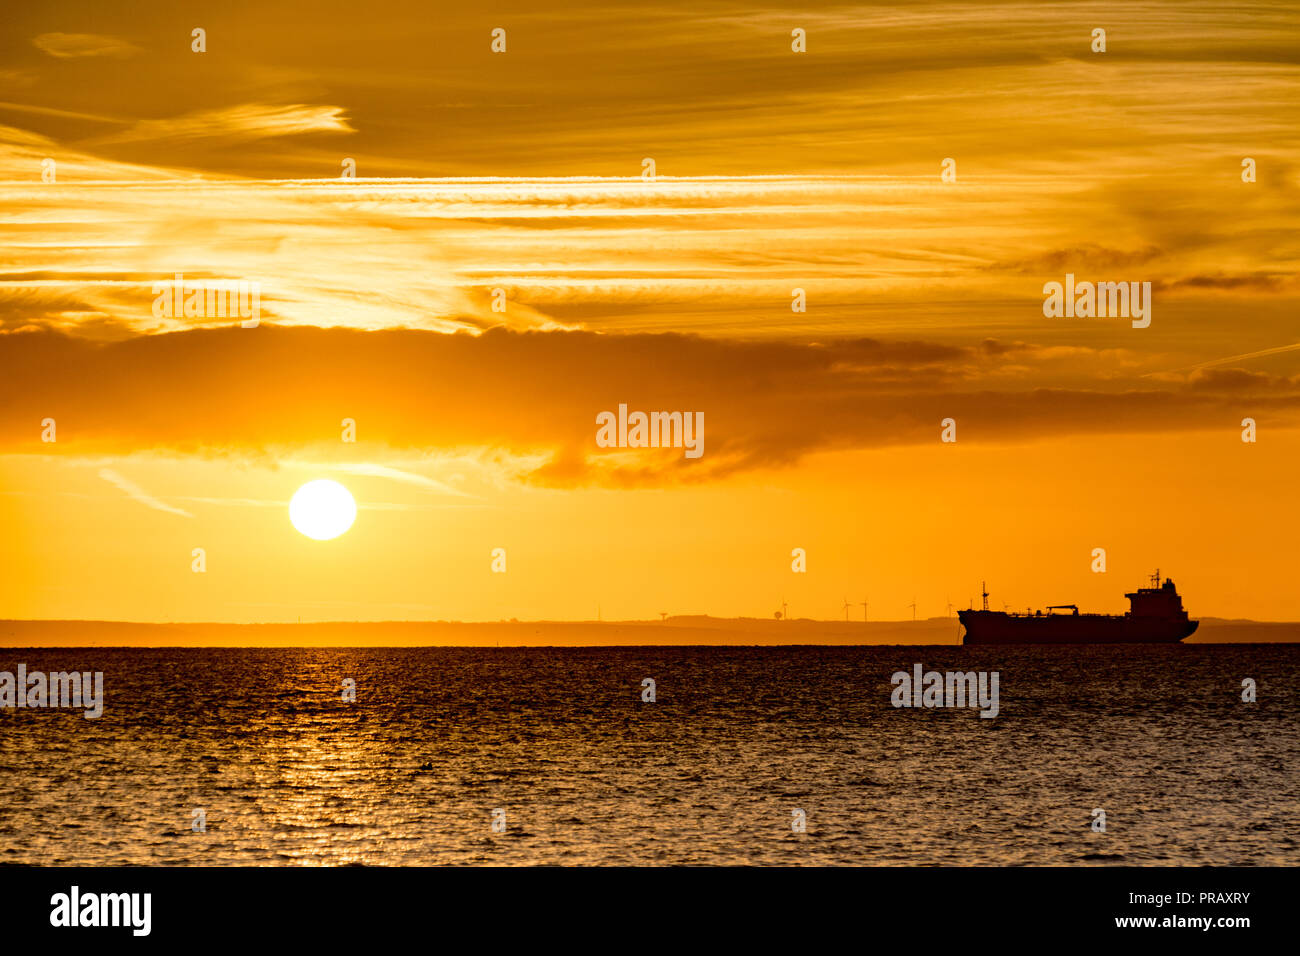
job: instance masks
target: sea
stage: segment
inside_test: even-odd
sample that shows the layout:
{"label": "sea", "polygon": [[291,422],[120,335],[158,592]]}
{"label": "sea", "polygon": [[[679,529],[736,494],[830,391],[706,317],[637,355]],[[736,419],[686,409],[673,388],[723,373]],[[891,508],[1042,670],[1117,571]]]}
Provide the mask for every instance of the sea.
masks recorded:
{"label": "sea", "polygon": [[[0,708],[0,863],[54,865],[884,865],[1296,865],[1300,859],[1300,644],[965,648],[928,646],[152,649],[131,648],[1,649],[0,670],[103,672],[103,716],[87,720],[81,709]],[[894,707],[893,674],[923,670],[998,673],[999,713],[987,719],[974,707]]]}

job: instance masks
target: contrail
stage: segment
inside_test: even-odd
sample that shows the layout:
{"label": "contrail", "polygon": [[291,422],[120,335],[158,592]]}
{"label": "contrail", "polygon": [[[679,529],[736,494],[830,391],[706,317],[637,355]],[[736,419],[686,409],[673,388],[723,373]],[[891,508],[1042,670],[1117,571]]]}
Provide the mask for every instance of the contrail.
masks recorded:
{"label": "contrail", "polygon": [[[1292,344],[1223,358],[1174,369],[1169,371],[1182,371],[1209,368],[1237,361],[1242,361],[1265,356],[1300,350],[1300,342]],[[1168,373],[1148,373],[1142,377],[1148,377],[1152,375]]]}
{"label": "contrail", "polygon": [[345,463],[326,466],[330,468],[350,474],[362,476],[379,477],[417,485],[439,493],[460,497],[477,497],[436,480],[419,474],[382,465],[366,463]]}
{"label": "contrail", "polygon": [[169,505],[151,496],[137,485],[110,469],[102,468],[98,473],[101,478],[116,486],[125,493],[128,498],[153,509],[186,517],[193,517],[190,513],[183,510]]}

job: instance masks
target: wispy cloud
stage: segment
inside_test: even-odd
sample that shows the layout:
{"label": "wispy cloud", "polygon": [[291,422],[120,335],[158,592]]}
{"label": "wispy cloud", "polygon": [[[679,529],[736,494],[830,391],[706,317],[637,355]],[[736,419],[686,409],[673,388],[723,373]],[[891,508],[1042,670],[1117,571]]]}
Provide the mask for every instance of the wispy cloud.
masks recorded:
{"label": "wispy cloud", "polygon": [[[179,181],[50,188],[39,180],[42,157],[58,155],[59,181],[123,175],[65,155],[51,142],[11,142],[0,128],[0,171],[22,180],[0,188],[11,221],[41,224],[40,242],[14,243],[0,279],[0,298],[20,297],[8,323],[73,330],[115,321],[124,333],[170,331],[228,321],[218,317],[153,317],[151,287],[178,272],[190,279],[247,277],[261,282],[262,318],[275,324],[455,330],[588,328],[624,332],[675,330],[758,338],[803,334],[910,335],[943,323],[967,339],[1038,335],[1043,327],[1041,284],[1068,272],[1087,277],[1149,279],[1160,292],[1157,323],[1172,330],[1180,302],[1248,298],[1255,313],[1242,352],[1278,341],[1293,320],[1283,301],[1295,285],[1255,282],[1224,290],[1189,280],[1214,274],[1291,276],[1300,270],[1300,254],[1282,238],[1300,213],[1300,194],[1241,184],[1230,174],[1208,184],[1190,176],[1145,181],[1139,194],[1106,182],[987,180],[974,187],[878,177],[665,178],[650,187],[638,179]],[[1165,366],[1208,360],[1227,351],[1218,343],[1186,334]],[[1098,327],[1078,322],[1051,329],[1061,344],[1097,344]],[[808,311],[794,314],[788,305],[793,287],[808,291]],[[223,210],[218,230],[193,212],[196,208]],[[51,297],[48,311],[26,300],[37,293]],[[506,311],[493,311],[497,288],[505,291]],[[1167,229],[1171,216],[1186,217],[1185,228]],[[1044,257],[1025,258],[1035,248],[1054,250]]]}
{"label": "wispy cloud", "polygon": [[190,513],[165,503],[149,494],[137,485],[111,469],[103,468],[99,472],[99,477],[120,489],[130,499],[157,511],[174,514],[185,517],[193,517]]}
{"label": "wispy cloud", "polygon": [[354,475],[385,478],[418,486],[437,493],[461,497],[477,497],[437,480],[415,473],[377,464],[363,463],[345,463],[328,466],[335,470]]}
{"label": "wispy cloud", "polygon": [[346,133],[355,132],[346,119],[343,107],[324,105],[280,105],[252,103],[211,110],[200,111],[169,118],[142,120],[124,130],[97,138],[94,142],[101,144],[154,141],[193,141],[212,140],[226,143],[320,132]]}
{"label": "wispy cloud", "polygon": [[128,58],[140,52],[140,48],[120,38],[108,35],[52,32],[39,35],[33,39],[33,43],[37,48],[53,57],[64,59],[94,57],[110,57],[122,59]]}

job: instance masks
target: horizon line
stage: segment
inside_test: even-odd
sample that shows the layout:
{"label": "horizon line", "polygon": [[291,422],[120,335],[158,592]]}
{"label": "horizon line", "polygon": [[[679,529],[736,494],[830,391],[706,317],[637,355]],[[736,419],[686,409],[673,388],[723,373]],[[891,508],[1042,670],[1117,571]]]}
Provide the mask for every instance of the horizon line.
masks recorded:
{"label": "horizon line", "polygon": [[[539,618],[533,619],[503,618],[470,620],[460,619],[406,619],[392,618],[360,619],[334,619],[310,621],[285,621],[157,620],[137,620],[102,618],[0,618],[0,626],[15,624],[101,624],[143,626],[222,626],[239,627],[403,624],[408,625],[451,625],[604,624],[649,624],[662,625],[675,620],[706,620],[722,622],[754,622],[776,626],[795,623],[841,625],[921,624],[936,622],[960,623],[956,615],[909,619],[846,620],[802,617],[780,620],[764,617],[735,616],[725,617],[702,613],[673,614],[658,620],[647,618],[595,619],[587,618]],[[1300,620],[1272,620],[1204,615],[1196,620],[1203,622],[1273,625],[1288,624],[1300,626]]]}

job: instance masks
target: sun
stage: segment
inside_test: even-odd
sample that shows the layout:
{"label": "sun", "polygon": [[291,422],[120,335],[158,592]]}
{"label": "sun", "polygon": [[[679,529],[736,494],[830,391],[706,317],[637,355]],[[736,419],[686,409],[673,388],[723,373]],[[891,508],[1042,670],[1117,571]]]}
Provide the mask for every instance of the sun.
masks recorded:
{"label": "sun", "polygon": [[355,501],[349,491],[339,483],[329,479],[319,479],[308,482],[300,487],[293,496],[289,505],[289,516],[294,527],[303,534],[316,540],[328,540],[339,536],[351,527],[356,517],[357,507]]}

